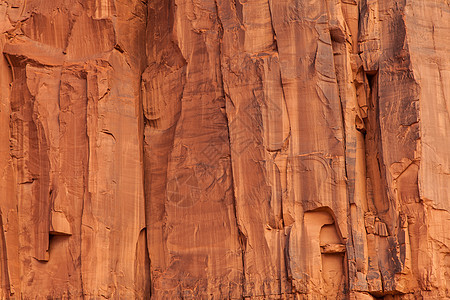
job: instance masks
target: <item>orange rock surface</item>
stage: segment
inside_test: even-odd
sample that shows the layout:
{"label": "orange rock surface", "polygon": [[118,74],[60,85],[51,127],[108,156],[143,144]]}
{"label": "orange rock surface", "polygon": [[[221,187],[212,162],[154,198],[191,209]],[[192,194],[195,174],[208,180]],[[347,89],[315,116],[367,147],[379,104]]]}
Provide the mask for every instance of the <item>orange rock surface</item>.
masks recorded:
{"label": "orange rock surface", "polygon": [[379,299],[450,299],[450,2],[444,0],[6,0],[0,2],[0,161],[0,299]]}

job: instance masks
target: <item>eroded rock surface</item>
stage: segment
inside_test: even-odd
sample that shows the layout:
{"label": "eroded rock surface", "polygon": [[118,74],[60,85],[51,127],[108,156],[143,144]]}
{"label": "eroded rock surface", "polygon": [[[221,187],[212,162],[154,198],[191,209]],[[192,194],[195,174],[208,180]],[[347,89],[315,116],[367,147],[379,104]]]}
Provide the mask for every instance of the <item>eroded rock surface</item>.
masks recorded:
{"label": "eroded rock surface", "polygon": [[450,3],[445,0],[90,0],[7,0],[0,2],[0,194],[0,299],[102,299],[375,299],[450,299]]}

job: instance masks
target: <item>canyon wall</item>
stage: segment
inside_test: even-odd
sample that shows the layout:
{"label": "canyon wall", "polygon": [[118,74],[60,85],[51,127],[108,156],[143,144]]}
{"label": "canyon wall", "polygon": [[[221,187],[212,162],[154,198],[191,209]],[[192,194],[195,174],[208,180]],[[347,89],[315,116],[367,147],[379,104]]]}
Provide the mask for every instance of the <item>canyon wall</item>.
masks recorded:
{"label": "canyon wall", "polygon": [[0,166],[0,299],[273,299],[450,299],[450,75],[450,2],[444,0],[56,0],[7,0],[0,2]]}

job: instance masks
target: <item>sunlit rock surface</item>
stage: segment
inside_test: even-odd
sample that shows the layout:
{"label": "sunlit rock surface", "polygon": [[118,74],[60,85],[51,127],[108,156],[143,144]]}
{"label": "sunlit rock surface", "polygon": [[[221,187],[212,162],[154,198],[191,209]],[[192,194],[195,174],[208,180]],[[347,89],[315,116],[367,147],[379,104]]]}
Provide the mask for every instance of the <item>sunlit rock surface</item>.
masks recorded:
{"label": "sunlit rock surface", "polygon": [[0,180],[0,299],[375,299],[450,299],[450,3],[446,0],[66,0],[6,0],[0,2]]}

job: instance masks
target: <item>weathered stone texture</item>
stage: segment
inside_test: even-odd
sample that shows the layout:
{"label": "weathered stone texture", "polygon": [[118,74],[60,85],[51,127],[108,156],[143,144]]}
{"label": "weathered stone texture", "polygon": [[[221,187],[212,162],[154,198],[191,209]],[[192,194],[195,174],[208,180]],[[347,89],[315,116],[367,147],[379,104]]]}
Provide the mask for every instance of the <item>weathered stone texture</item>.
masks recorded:
{"label": "weathered stone texture", "polygon": [[0,2],[0,273],[0,299],[135,299],[376,299],[450,299],[450,66],[450,3],[446,0],[57,0],[5,0]]}

